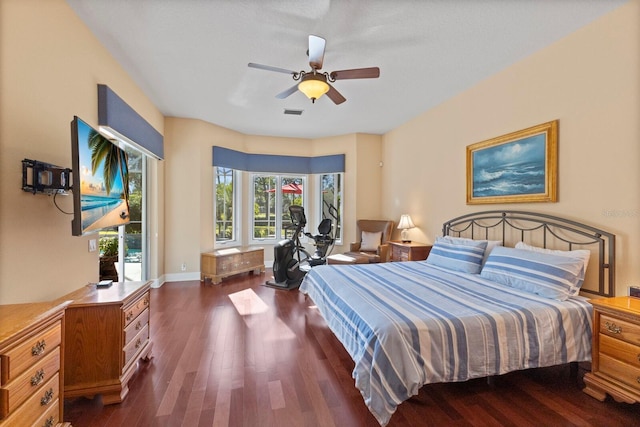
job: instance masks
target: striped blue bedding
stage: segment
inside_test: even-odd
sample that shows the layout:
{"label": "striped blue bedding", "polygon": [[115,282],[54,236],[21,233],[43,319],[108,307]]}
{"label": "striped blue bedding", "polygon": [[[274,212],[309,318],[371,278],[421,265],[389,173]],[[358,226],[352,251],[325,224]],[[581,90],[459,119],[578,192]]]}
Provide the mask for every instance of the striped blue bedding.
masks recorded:
{"label": "striped blue bedding", "polygon": [[359,265],[329,265],[314,267],[304,278],[299,290],[311,298],[333,332],[345,347],[355,363],[353,376],[367,406],[382,426],[386,425],[399,404],[417,393],[423,384],[460,381],[505,373],[517,370],[591,360],[591,307],[586,298],[572,297],[565,301],[557,301],[492,282],[477,275],[452,271],[429,265],[424,261]]}

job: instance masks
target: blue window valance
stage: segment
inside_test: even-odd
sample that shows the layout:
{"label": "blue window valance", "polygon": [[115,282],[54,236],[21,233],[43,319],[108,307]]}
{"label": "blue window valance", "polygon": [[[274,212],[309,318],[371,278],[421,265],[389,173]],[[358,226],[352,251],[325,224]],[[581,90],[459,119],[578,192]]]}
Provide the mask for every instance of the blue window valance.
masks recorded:
{"label": "blue window valance", "polygon": [[135,143],[152,155],[159,159],[163,159],[164,155],[163,136],[131,107],[106,85],[102,84],[98,84],[98,118],[100,126],[105,126]]}
{"label": "blue window valance", "polygon": [[316,174],[321,173],[331,173],[344,172],[345,168],[345,155],[343,154],[312,157],[277,155],[257,154],[246,153],[217,146],[213,146],[212,155],[213,155],[212,162],[213,166],[227,167],[232,169],[255,172],[288,173]]}

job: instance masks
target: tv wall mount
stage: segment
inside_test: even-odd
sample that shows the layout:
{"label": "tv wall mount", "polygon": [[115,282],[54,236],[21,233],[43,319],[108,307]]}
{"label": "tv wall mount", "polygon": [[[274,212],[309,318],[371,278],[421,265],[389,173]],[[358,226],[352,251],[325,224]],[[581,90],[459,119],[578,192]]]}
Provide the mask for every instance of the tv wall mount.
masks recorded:
{"label": "tv wall mount", "polygon": [[71,169],[58,166],[36,160],[24,159],[22,162],[22,190],[34,194],[46,194],[50,195],[61,194],[67,194],[71,189]]}

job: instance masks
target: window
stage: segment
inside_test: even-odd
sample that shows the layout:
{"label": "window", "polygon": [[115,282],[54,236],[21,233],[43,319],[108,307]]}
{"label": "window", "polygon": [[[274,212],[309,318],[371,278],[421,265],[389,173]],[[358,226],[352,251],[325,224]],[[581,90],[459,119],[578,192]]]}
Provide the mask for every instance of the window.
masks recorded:
{"label": "window", "polygon": [[146,280],[146,263],[145,259],[146,249],[146,230],[145,226],[146,208],[145,198],[146,178],[146,156],[140,152],[128,146],[126,148],[129,160],[129,195],[130,223],[124,226],[125,256],[124,260],[125,264],[124,270],[126,279],[135,281]]}
{"label": "window", "polygon": [[236,226],[237,210],[236,206],[238,182],[238,173],[232,169],[221,167],[216,167],[214,171],[214,178],[215,182],[214,186],[215,196],[214,204],[215,214],[215,243],[227,243],[237,240],[236,232],[237,228]]}
{"label": "window", "polygon": [[252,174],[253,192],[252,199],[253,209],[251,238],[255,240],[272,239],[283,239],[289,237],[288,233],[291,223],[289,216],[289,206],[293,204],[304,206],[304,189],[306,181],[306,176],[276,175],[266,175]]}
{"label": "window", "polygon": [[320,175],[320,189],[319,193],[321,210],[320,211],[321,219],[330,218],[334,226],[336,242],[341,241],[341,224],[342,202],[342,173],[333,173],[331,174],[324,174]]}

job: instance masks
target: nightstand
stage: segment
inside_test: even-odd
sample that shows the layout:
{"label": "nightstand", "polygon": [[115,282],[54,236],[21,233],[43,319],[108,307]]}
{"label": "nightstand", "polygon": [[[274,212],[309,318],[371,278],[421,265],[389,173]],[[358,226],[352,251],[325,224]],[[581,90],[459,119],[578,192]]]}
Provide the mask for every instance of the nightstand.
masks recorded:
{"label": "nightstand", "polygon": [[591,300],[594,310],[592,358],[592,371],[584,376],[585,387],[583,391],[598,400],[603,401],[608,393],[615,401],[630,403],[640,402],[640,299],[632,297],[615,297]]}
{"label": "nightstand", "polygon": [[432,247],[432,245],[416,242],[389,241],[388,243],[391,247],[390,261],[410,261],[425,260],[429,254]]}

